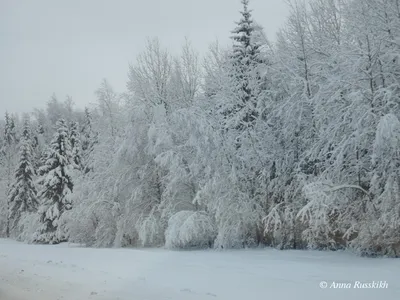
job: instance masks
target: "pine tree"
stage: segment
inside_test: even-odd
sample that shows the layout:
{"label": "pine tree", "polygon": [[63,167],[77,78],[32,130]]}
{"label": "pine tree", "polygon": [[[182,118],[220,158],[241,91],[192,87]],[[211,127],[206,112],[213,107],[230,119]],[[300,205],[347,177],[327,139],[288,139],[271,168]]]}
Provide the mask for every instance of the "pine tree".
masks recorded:
{"label": "pine tree", "polygon": [[83,126],[81,130],[82,136],[82,147],[83,151],[86,151],[89,147],[90,142],[92,134],[92,118],[89,110],[86,106],[85,108],[85,121]]}
{"label": "pine tree", "polygon": [[63,213],[72,208],[71,194],[73,190],[73,184],[71,172],[74,167],[71,152],[71,147],[68,135],[68,129],[64,120],[62,119],[57,122],[57,131],[54,136],[46,156],[46,163],[40,168],[39,173],[41,177],[39,181],[41,188],[38,194],[42,201],[39,211],[41,215],[40,220],[42,224],[35,236],[34,241],[38,243],[47,243],[54,244],[66,241],[68,237],[64,229],[60,223],[60,219]]}
{"label": "pine tree", "polygon": [[44,137],[45,132],[42,124],[39,122],[36,128],[33,133],[32,147],[33,149],[33,159],[32,163],[34,167],[35,173],[36,174],[37,174],[40,167],[44,164],[44,160],[45,136]]}
{"label": "pine tree", "polygon": [[14,229],[24,212],[33,212],[37,210],[38,204],[36,187],[33,181],[34,171],[32,163],[32,153],[30,125],[28,118],[25,118],[19,152],[19,163],[16,169],[15,174],[14,182],[11,187],[8,197],[9,205],[9,211],[10,229]]}
{"label": "pine tree", "polygon": [[71,145],[71,152],[73,161],[76,166],[77,169],[80,170],[82,169],[82,160],[81,153],[82,147],[80,137],[79,129],[79,125],[76,121],[71,124],[70,133],[70,137],[69,137]]}
{"label": "pine tree", "polygon": [[[5,176],[7,184],[6,194],[8,198],[8,196],[10,189],[14,170],[15,166],[16,152],[16,147],[18,142],[17,139],[16,131],[14,118],[6,112],[5,116],[4,139],[4,144],[2,150],[5,169]],[[10,233],[10,220],[8,215],[7,217],[6,232],[6,236],[9,237]],[[10,211],[10,204],[7,200],[7,211]]]}
{"label": "pine tree", "polygon": [[81,131],[82,156],[82,160],[84,172],[87,173],[94,169],[93,168],[90,162],[90,158],[92,151],[93,153],[94,145],[98,143],[97,139],[97,135],[98,134],[93,131],[92,121],[92,117],[90,112],[88,108],[86,106],[85,111],[85,121]]}
{"label": "pine tree", "polygon": [[4,132],[6,143],[10,145],[12,143],[16,140],[15,126],[15,122],[13,118],[6,111],[5,118],[5,134]]}
{"label": "pine tree", "polygon": [[232,32],[231,38],[234,42],[233,49],[230,59],[232,67],[230,76],[233,80],[234,90],[239,102],[234,105],[230,114],[240,115],[237,127],[241,128],[246,127],[252,127],[256,118],[258,117],[257,109],[257,81],[259,81],[259,77],[256,71],[258,65],[262,62],[260,59],[260,44],[252,37],[257,28],[252,19],[251,12],[248,8],[249,0],[242,0],[243,8],[241,12],[242,17],[239,22],[236,22],[237,26]]}

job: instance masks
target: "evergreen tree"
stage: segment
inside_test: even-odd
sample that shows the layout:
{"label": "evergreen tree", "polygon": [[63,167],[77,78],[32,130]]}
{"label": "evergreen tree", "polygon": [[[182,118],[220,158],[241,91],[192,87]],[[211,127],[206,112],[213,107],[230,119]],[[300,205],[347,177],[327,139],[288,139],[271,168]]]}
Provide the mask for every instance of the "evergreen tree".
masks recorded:
{"label": "evergreen tree", "polygon": [[9,146],[17,142],[16,132],[15,125],[15,121],[13,117],[8,114],[8,112],[6,112],[5,117],[5,129],[4,133],[6,144]]}
{"label": "evergreen tree", "polygon": [[54,136],[46,156],[46,163],[40,168],[39,173],[41,177],[39,181],[41,188],[38,194],[42,201],[39,211],[41,215],[40,220],[42,224],[35,236],[34,241],[38,243],[48,243],[53,244],[62,242],[67,240],[67,235],[60,221],[62,214],[66,211],[72,208],[71,194],[73,190],[73,184],[71,172],[74,167],[71,152],[71,147],[68,135],[68,129],[64,120],[62,119],[57,122],[57,131]]}
{"label": "evergreen tree", "polygon": [[98,134],[93,131],[92,121],[92,117],[90,112],[88,108],[86,106],[85,111],[85,121],[81,131],[82,156],[82,161],[84,172],[86,173],[90,172],[93,168],[91,165],[90,161],[90,157],[93,151],[94,146],[97,142],[97,135]]}
{"label": "evergreen tree", "polygon": [[33,161],[32,163],[34,167],[35,173],[36,174],[37,174],[39,169],[44,163],[44,158],[45,136],[44,137],[45,132],[42,124],[39,122],[37,126],[35,131],[33,133],[32,147],[33,149]]}
{"label": "evergreen tree", "polygon": [[254,126],[254,122],[258,115],[257,110],[257,95],[259,76],[256,71],[258,66],[261,62],[260,48],[260,44],[253,36],[257,29],[252,19],[251,12],[248,8],[249,0],[242,0],[243,8],[241,12],[242,17],[239,22],[236,22],[237,26],[232,32],[233,50],[230,59],[231,67],[230,76],[233,81],[233,90],[238,102],[234,104],[230,114],[234,114],[239,116],[239,120],[235,122],[237,127],[241,128]]}
{"label": "evergreen tree", "polygon": [[30,134],[30,126],[29,121],[26,117],[24,124],[20,146],[19,153],[19,163],[16,169],[15,174],[14,182],[11,187],[9,194],[9,211],[10,229],[14,229],[24,212],[33,212],[37,210],[38,204],[36,187],[33,181],[34,171],[32,163],[32,150]]}
{"label": "evergreen tree", "polygon": [[[15,170],[16,156],[16,147],[18,142],[17,139],[14,117],[10,116],[7,111],[5,115],[4,140],[4,144],[2,149],[4,166],[6,183],[7,208],[8,213],[10,209],[10,204],[8,201],[8,196],[10,189],[13,176],[13,171]],[[6,232],[6,236],[9,237],[10,231],[10,220],[8,215],[7,217]]]}
{"label": "evergreen tree", "polygon": [[91,114],[89,110],[89,108],[85,107],[85,120],[84,125],[83,125],[81,130],[82,136],[82,150],[85,151],[90,147],[90,142],[92,135],[93,130],[92,129],[92,119]]}
{"label": "evergreen tree", "polygon": [[82,147],[80,137],[79,129],[79,125],[76,121],[71,124],[70,133],[70,137],[69,137],[71,145],[71,152],[73,161],[76,166],[77,169],[81,170],[82,168],[82,160],[81,153]]}

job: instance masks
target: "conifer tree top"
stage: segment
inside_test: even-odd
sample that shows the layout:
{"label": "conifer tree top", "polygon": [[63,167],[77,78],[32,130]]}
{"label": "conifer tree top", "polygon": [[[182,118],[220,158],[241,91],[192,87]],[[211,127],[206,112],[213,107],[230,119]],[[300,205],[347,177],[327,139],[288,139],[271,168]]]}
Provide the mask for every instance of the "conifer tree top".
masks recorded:
{"label": "conifer tree top", "polygon": [[251,10],[248,9],[248,5],[249,1],[247,0],[242,0],[241,2],[243,5],[243,10],[239,13],[241,13],[242,17],[239,22],[234,22],[238,25],[237,26],[232,32],[234,34],[231,38],[235,41],[241,44],[243,45],[241,46],[248,47],[250,44],[250,37],[253,31],[254,31],[254,27],[252,18],[251,14]]}
{"label": "conifer tree top", "polygon": [[30,139],[30,128],[29,119],[30,118],[26,117],[25,116],[24,121],[22,135],[23,138],[26,139]]}

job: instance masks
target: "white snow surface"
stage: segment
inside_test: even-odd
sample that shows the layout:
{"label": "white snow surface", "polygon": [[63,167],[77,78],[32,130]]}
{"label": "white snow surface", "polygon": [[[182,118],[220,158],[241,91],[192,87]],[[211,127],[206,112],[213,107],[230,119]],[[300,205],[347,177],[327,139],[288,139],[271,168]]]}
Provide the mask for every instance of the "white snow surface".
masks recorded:
{"label": "white snow surface", "polygon": [[[400,260],[381,258],[377,259],[358,257],[353,254],[344,252],[295,251],[281,251],[270,249],[226,251],[170,251],[162,249],[92,249],[69,244],[51,245],[30,245],[0,238],[0,300],[112,300],[207,299],[211,300],[225,299],[229,300],[244,299],[305,299],[309,300],[352,299],[380,299],[391,300],[400,299]],[[370,281],[387,281],[388,289],[335,289],[330,287],[333,281],[337,283],[372,282]],[[320,289],[320,281],[325,281],[329,284],[327,289]]]}

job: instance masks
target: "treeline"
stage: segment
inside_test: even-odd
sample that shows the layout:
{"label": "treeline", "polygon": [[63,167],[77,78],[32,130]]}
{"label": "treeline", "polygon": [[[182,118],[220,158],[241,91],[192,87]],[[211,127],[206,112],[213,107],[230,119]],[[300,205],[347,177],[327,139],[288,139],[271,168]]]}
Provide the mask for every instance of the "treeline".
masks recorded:
{"label": "treeline", "polygon": [[246,0],[242,0],[243,9],[232,33],[232,46],[225,49],[214,43],[203,60],[186,39],[180,56],[173,56],[154,39],[148,40],[144,51],[130,67],[126,92],[117,94],[105,79],[96,93],[98,102],[83,112],[74,109],[70,98],[62,102],[53,97],[45,110],[39,110],[21,119],[7,114],[2,125],[0,168],[1,176],[0,233],[29,242],[52,243],[71,241],[97,247],[160,246],[171,248],[211,247],[232,248],[271,246],[283,249],[351,249],[363,255],[400,256],[400,0],[330,0],[290,1],[290,14],[274,43],[269,42],[260,26],[254,22]]}

